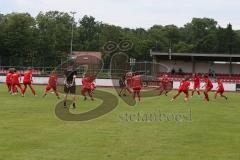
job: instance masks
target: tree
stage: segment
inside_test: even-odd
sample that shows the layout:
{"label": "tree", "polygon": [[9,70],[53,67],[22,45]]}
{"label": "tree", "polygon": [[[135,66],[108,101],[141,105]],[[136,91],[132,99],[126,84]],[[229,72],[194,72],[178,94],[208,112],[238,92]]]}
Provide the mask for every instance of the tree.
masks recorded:
{"label": "tree", "polygon": [[152,40],[151,41],[155,42],[155,44],[153,48],[155,50],[166,52],[168,51],[169,47],[169,40],[166,36],[166,33],[164,33],[164,27],[159,25],[155,25],[149,29],[148,32],[148,38]]}
{"label": "tree", "polygon": [[229,23],[226,29],[226,40],[228,51],[230,54],[234,53],[239,52],[240,46],[239,48],[240,43],[239,38],[236,32],[233,31],[232,27],[233,26]]}
{"label": "tree", "polygon": [[181,42],[177,43],[174,47],[174,51],[178,53],[190,53],[194,51],[192,50],[196,47],[192,44],[188,44],[184,42]]}
{"label": "tree", "polygon": [[42,65],[47,66],[54,66],[60,63],[61,58],[66,58],[68,52],[69,54],[70,52],[71,30],[72,25],[73,21],[72,17],[67,13],[55,11],[51,11],[44,14],[44,13],[40,12],[36,18],[37,27],[38,31],[38,57],[41,57],[41,61]]}
{"label": "tree", "polygon": [[180,40],[180,35],[178,27],[174,25],[168,25],[163,28],[164,36],[168,39],[169,45],[169,49],[170,47],[173,48],[174,46],[174,44],[178,43]]}
{"label": "tree", "polygon": [[6,65],[6,61],[5,58],[7,58],[7,55],[5,51],[4,43],[5,35],[6,37],[4,30],[4,26],[5,16],[2,14],[0,14],[0,54],[1,52],[0,59],[0,65]]}
{"label": "tree", "polygon": [[0,14],[0,65],[15,65],[51,66],[55,66],[59,65],[61,60],[67,59],[70,52],[70,47],[72,24],[73,24],[74,33],[73,50],[86,51],[101,51],[103,54],[103,59],[105,63],[105,68],[108,68],[113,53],[106,53],[103,49],[104,44],[110,41],[113,41],[118,44],[123,40],[127,40],[133,42],[133,47],[129,50],[125,51],[126,54],[139,60],[151,60],[149,53],[150,49],[161,52],[168,52],[171,46],[173,52],[208,53],[240,53],[240,31],[234,31],[230,23],[227,27],[220,27],[214,19],[206,18],[193,18],[192,21],[180,28],[174,25],[155,25],[148,29],[138,28],[134,29],[121,27],[97,21],[94,17],[85,15],[82,19],[76,22],[67,12],[50,11],[45,13],[40,12],[35,19],[29,13],[13,13],[5,15]]}
{"label": "tree", "polygon": [[96,21],[94,17],[85,15],[79,22],[78,33],[77,39],[78,43],[77,48],[79,50],[84,50],[99,51],[100,47],[99,42],[99,38],[101,30],[100,31],[101,25],[101,23]]}
{"label": "tree", "polygon": [[22,64],[28,65],[31,63],[27,60],[29,60],[29,56],[34,52],[34,42],[35,38],[33,36],[34,29],[35,27],[35,23],[34,19],[30,14],[26,13],[19,13],[21,14],[15,13],[10,13],[12,14],[7,14],[4,19],[4,23],[3,30],[5,34],[4,39],[4,44],[3,42],[4,47],[4,51],[7,56],[5,64],[10,65],[24,65]]}
{"label": "tree", "polygon": [[[195,45],[197,47],[193,50],[196,52],[205,52],[205,48],[203,47],[202,43],[205,43],[203,42],[209,38],[205,38],[210,34],[211,34],[216,31],[217,27],[217,23],[215,20],[207,18],[193,18],[191,22],[192,23],[187,23],[184,27],[184,31],[183,29],[184,34],[184,38],[187,43],[191,43]],[[206,42],[205,44],[207,44]]]}

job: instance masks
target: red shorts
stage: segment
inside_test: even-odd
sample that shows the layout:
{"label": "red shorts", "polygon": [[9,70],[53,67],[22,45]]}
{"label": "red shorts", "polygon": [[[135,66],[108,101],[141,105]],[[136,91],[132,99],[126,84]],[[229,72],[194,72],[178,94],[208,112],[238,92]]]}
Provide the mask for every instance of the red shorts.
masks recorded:
{"label": "red shorts", "polygon": [[169,89],[168,88],[168,84],[163,83],[162,85],[162,89],[165,90]]}
{"label": "red shorts", "polygon": [[183,92],[185,94],[185,98],[186,96],[188,99],[189,95],[188,90],[186,89],[179,89],[178,92],[181,93]]}
{"label": "red shorts", "polygon": [[47,85],[46,90],[47,91],[51,90],[52,88],[55,92],[57,89],[57,87],[53,85]]}
{"label": "red shorts", "polygon": [[188,90],[180,88],[178,91],[179,93],[184,92],[182,93],[188,94]]}
{"label": "red shorts", "polygon": [[11,86],[13,84],[10,82],[6,82],[7,87],[8,86]]}
{"label": "red shorts", "polygon": [[91,91],[91,86],[90,88],[88,87],[83,87],[82,89],[82,93],[83,92]]}
{"label": "red shorts", "polygon": [[212,90],[213,86],[208,86],[205,88],[206,89],[204,90],[208,92]]}
{"label": "red shorts", "polygon": [[133,87],[133,91],[140,91],[141,89],[141,87]]}
{"label": "red shorts", "polygon": [[218,88],[217,93],[223,94],[224,93],[224,89],[219,89]]}
{"label": "red shorts", "polygon": [[31,85],[33,83],[30,81],[23,81],[23,84],[26,85]]}
{"label": "red shorts", "polygon": [[13,82],[12,85],[20,85],[20,82]]}
{"label": "red shorts", "polygon": [[87,88],[89,87],[85,88],[83,87],[81,91],[81,93],[83,96],[87,96],[84,94],[87,92],[91,98],[92,96],[92,92],[91,88]]}
{"label": "red shorts", "polygon": [[194,89],[199,89],[200,88],[200,84],[194,84],[194,85],[193,89],[196,90]]}

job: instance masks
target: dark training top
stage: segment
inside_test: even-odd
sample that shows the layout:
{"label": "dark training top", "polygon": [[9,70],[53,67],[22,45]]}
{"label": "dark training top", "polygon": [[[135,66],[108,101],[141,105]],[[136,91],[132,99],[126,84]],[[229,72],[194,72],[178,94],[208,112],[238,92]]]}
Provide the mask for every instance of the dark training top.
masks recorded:
{"label": "dark training top", "polygon": [[119,86],[121,87],[125,87],[126,86],[125,81],[122,77],[119,81]]}
{"label": "dark training top", "polygon": [[67,83],[69,84],[72,83],[76,83],[74,82],[73,81],[74,78],[73,77],[77,75],[77,71],[75,70],[67,70],[65,73]]}

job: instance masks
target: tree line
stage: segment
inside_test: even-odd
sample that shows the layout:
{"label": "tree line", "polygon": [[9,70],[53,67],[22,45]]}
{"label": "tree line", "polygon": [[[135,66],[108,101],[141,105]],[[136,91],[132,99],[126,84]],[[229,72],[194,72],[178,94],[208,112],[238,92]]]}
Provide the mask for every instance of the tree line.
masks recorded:
{"label": "tree line", "polygon": [[104,53],[103,46],[107,41],[114,41],[118,43],[123,40],[128,40],[132,41],[134,45],[132,49],[128,51],[129,56],[141,60],[151,60],[149,53],[150,49],[161,52],[168,52],[170,47],[172,52],[191,53],[230,53],[228,54],[240,53],[240,31],[233,30],[231,24],[224,27],[219,26],[216,20],[208,18],[193,18],[191,22],[187,23],[182,27],[178,27],[174,25],[155,25],[148,29],[140,28],[133,29],[121,27],[97,21],[94,17],[85,15],[80,20],[75,20],[69,13],[56,11],[50,11],[45,13],[41,12],[34,18],[28,13],[20,13],[0,14],[0,66],[40,66],[51,67],[59,65],[63,61],[67,59],[70,52],[70,46],[72,26],[73,25],[74,36],[73,39],[73,51],[101,51],[107,68],[112,54]]}

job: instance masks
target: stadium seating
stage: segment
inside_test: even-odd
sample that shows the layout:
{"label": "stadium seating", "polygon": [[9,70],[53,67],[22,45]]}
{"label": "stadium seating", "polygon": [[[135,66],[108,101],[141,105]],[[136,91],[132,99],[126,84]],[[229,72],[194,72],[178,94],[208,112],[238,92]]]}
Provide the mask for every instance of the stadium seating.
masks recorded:
{"label": "stadium seating", "polygon": [[[218,78],[220,78],[223,82],[236,83],[240,83],[240,74],[235,74],[230,76],[229,74],[216,74],[215,78],[214,76],[213,79]],[[193,74],[191,73],[187,73],[177,74],[165,73],[161,72],[163,73],[159,73],[159,75],[168,74],[168,75],[171,79],[175,81],[179,81],[188,76],[190,76]]]}
{"label": "stadium seating", "polygon": [[[32,73],[33,71],[33,75],[39,75],[37,76],[43,75],[42,71],[38,70],[33,70]],[[0,71],[0,75],[4,75],[9,72],[8,71],[8,70],[1,69]],[[22,74],[25,72],[22,70],[18,70],[19,73]]]}
{"label": "stadium seating", "polygon": [[[240,83],[240,74],[234,74],[230,76],[229,74],[216,74],[216,76],[212,78],[214,79],[215,78],[220,78],[223,82],[236,83]],[[175,81],[180,81],[187,76],[192,76],[192,73],[184,73],[178,74],[176,73],[174,74],[163,72],[159,73],[158,75],[168,74],[171,79]],[[33,76],[49,76],[47,75],[46,74],[46,73],[40,70],[33,70]],[[9,71],[5,69],[0,69],[0,75],[4,75]],[[18,70],[20,74],[22,74],[25,72],[22,70]],[[202,76],[204,74],[203,72]]]}

